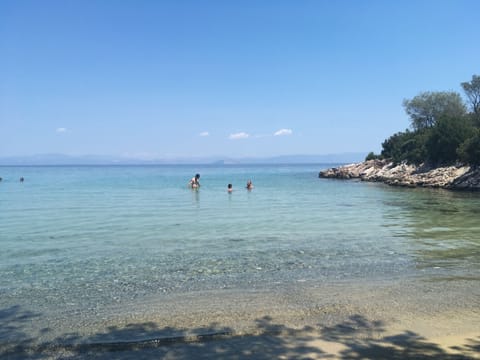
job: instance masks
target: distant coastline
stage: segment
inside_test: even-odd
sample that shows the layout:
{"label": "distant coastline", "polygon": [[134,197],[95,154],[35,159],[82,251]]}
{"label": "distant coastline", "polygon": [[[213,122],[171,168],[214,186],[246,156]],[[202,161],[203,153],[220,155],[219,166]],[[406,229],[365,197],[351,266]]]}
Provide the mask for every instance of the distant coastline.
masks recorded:
{"label": "distant coastline", "polygon": [[366,152],[349,152],[345,153],[314,155],[284,155],[268,157],[234,157],[218,156],[190,157],[155,158],[149,159],[118,156],[86,155],[81,155],[77,156],[61,154],[44,154],[28,156],[20,156],[0,157],[0,166],[20,166],[43,165],[178,165],[213,165],[256,164],[306,164],[310,163],[335,164],[345,164],[360,161],[365,158]]}
{"label": "distant coastline", "polygon": [[419,166],[404,163],[396,164],[389,160],[382,160],[376,159],[327,169],[319,172],[319,178],[352,179],[358,179],[363,181],[380,182],[394,186],[439,188],[455,190],[480,191],[480,168],[472,166],[463,166],[465,165],[443,167],[429,168],[423,165]]}

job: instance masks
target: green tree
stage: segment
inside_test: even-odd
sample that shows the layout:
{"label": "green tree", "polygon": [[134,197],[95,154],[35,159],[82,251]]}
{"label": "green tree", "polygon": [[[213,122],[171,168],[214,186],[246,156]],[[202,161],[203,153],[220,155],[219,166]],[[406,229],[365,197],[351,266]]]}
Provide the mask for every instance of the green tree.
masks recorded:
{"label": "green tree", "polygon": [[380,159],[382,158],[381,155],[377,155],[373,152],[369,152],[366,157],[365,160],[366,161]]}
{"label": "green tree", "polygon": [[474,129],[472,136],[468,138],[465,142],[463,142],[457,151],[460,158],[463,162],[473,165],[480,165],[480,129],[476,128],[478,129]]}
{"label": "green tree", "polygon": [[410,137],[411,132],[408,129],[404,132],[398,132],[394,134],[387,139],[382,143],[382,150],[381,155],[386,158],[392,159],[393,161],[398,163],[402,161],[402,144],[407,141]]}
{"label": "green tree", "polygon": [[409,116],[411,120],[411,125],[414,130],[420,130],[433,127],[441,117],[454,117],[458,118],[464,116],[466,113],[466,107],[459,93],[453,92],[423,92],[411,99],[411,100],[406,99],[402,102],[406,112]]}
{"label": "green tree", "polygon": [[410,163],[419,164],[425,161],[426,155],[425,145],[430,129],[425,129],[413,132],[407,129],[405,132],[399,132],[393,135],[382,143],[382,149],[381,156],[385,158],[390,158],[393,162],[398,163],[405,161]]}
{"label": "green tree", "polygon": [[431,129],[423,129],[413,133],[412,139],[405,143],[403,147],[404,151],[404,157],[407,162],[416,164],[420,164],[426,161],[427,156],[426,141],[430,135]]}
{"label": "green tree", "polygon": [[480,126],[480,76],[473,74],[471,82],[466,82],[460,83],[470,103],[471,108],[473,117],[477,125]]}
{"label": "green tree", "polygon": [[432,165],[446,165],[455,163],[458,159],[458,154],[457,152],[461,144],[465,142],[469,138],[473,136],[475,130],[470,121],[466,116],[459,118],[447,117],[443,117],[438,120],[436,124],[431,130],[425,144],[426,154],[426,158]]}

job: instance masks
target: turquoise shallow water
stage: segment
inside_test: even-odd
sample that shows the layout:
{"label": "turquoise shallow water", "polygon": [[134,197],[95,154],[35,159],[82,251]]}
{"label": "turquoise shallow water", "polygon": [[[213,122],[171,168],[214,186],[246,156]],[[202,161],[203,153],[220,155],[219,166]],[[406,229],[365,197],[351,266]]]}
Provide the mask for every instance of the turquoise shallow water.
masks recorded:
{"label": "turquoise shallow water", "polygon": [[[62,167],[0,167],[0,175],[4,179],[0,184],[0,309],[19,305],[31,311],[45,312],[68,308],[82,314],[111,303],[140,302],[145,297],[202,290],[266,288],[301,281],[332,283],[339,281],[394,281],[407,278],[431,280],[480,279],[480,194],[458,193],[439,190],[393,188],[379,184],[319,179],[318,172],[329,165],[313,165],[197,166],[102,166]],[[201,174],[201,189],[197,192],[187,188],[186,183],[197,172]],[[251,178],[255,186],[253,191],[247,191],[244,184]],[[234,193],[227,194],[227,183],[233,183]],[[24,184],[18,181],[21,175],[25,178]]]}

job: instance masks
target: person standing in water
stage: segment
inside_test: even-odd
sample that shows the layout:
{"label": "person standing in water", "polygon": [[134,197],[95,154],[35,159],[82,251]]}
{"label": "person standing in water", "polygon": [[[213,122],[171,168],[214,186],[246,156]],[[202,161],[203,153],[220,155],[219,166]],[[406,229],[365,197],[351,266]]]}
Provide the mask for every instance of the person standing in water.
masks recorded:
{"label": "person standing in water", "polygon": [[253,184],[251,180],[248,180],[247,182],[246,189],[248,190],[252,190],[254,188]]}
{"label": "person standing in water", "polygon": [[196,189],[200,187],[199,178],[200,180],[200,174],[196,174],[189,182],[189,186],[193,189]]}
{"label": "person standing in water", "polygon": [[228,184],[227,189],[228,193],[232,193],[233,192],[233,188],[232,184]]}

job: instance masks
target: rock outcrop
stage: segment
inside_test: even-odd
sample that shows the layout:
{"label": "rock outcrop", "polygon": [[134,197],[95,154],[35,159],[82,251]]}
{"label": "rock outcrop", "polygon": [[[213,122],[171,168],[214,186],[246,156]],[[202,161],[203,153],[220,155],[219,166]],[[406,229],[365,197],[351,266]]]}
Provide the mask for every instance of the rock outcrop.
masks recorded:
{"label": "rock outcrop", "polygon": [[456,190],[480,190],[480,168],[465,166],[454,166],[433,168],[428,168],[424,165],[420,166],[416,166],[403,163],[401,164],[395,164],[387,160],[371,160],[360,163],[352,164],[320,171],[319,177],[324,178],[349,179],[359,179],[364,181],[381,182],[395,186],[419,187],[442,188]]}

